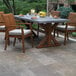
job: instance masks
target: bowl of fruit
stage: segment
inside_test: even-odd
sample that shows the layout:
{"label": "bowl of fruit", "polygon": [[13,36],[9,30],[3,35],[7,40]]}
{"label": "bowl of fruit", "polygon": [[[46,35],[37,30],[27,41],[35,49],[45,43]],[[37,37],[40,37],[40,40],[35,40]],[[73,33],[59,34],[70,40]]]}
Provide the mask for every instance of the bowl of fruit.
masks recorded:
{"label": "bowl of fruit", "polygon": [[38,13],[40,17],[45,17],[46,16],[46,12],[41,11]]}

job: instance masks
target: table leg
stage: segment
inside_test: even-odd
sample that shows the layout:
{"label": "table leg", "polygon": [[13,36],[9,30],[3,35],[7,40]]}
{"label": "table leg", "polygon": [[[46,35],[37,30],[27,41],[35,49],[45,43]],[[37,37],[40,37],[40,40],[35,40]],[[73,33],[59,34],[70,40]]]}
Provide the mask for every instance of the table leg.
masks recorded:
{"label": "table leg", "polygon": [[52,24],[48,24],[44,25],[45,24],[41,25],[41,28],[42,26],[45,31],[45,35],[46,35],[42,40],[37,47],[37,48],[41,48],[46,47],[56,46],[61,45],[59,43],[52,34],[51,34],[53,30],[54,30],[57,25],[57,23],[52,26],[50,25]]}
{"label": "table leg", "polygon": [[38,48],[49,47],[54,46],[49,42],[51,41],[47,42],[47,40],[48,40],[46,36],[39,44],[37,47]]}
{"label": "table leg", "polygon": [[52,39],[55,46],[59,46],[61,44],[54,38],[56,37],[51,36],[51,40]]}

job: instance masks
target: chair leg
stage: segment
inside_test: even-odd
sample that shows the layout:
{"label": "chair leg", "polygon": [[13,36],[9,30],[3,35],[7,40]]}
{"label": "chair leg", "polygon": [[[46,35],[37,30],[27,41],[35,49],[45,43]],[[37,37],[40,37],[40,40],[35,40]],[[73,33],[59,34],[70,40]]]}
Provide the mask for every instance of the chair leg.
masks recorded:
{"label": "chair leg", "polygon": [[55,38],[55,34],[56,30],[54,30],[53,34],[54,32],[54,36]]}
{"label": "chair leg", "polygon": [[[8,45],[10,45],[10,39],[8,37]],[[6,35],[4,39],[6,40]]]}
{"label": "chair leg", "polygon": [[25,48],[24,45],[25,47],[24,42],[24,37],[22,37],[22,49],[24,54],[25,52]]}
{"label": "chair leg", "polygon": [[57,30],[57,37],[59,37],[59,32]]}
{"label": "chair leg", "polygon": [[8,42],[9,42],[9,38],[7,36],[5,42],[5,46],[4,50],[8,49],[7,48]]}
{"label": "chair leg", "polygon": [[67,40],[69,40],[69,37],[67,32]]}
{"label": "chair leg", "polygon": [[6,40],[6,37],[4,37],[4,40]]}
{"label": "chair leg", "polygon": [[33,42],[33,38],[31,34],[31,38],[32,48],[34,46]]}
{"label": "chair leg", "polygon": [[57,37],[59,37],[59,34],[57,30],[54,30],[54,36],[55,38],[55,33],[57,33]]}
{"label": "chair leg", "polygon": [[14,38],[14,41],[13,46],[15,46],[16,40],[16,38]]}
{"label": "chair leg", "polygon": [[39,23],[38,25],[37,35],[39,38]]}
{"label": "chair leg", "polygon": [[64,45],[66,45],[67,35],[67,31],[64,36]]}

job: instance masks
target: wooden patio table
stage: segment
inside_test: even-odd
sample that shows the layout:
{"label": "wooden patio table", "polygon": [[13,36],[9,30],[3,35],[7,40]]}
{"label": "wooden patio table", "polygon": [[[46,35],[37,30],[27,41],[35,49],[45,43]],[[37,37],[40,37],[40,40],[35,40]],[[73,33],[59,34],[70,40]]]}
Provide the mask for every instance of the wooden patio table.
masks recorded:
{"label": "wooden patio table", "polygon": [[51,18],[47,16],[42,18],[41,17],[34,19],[31,18],[34,16],[28,15],[30,16],[25,15],[23,16],[15,15],[15,18],[22,20],[28,21],[32,23],[38,23],[45,31],[45,36],[40,42],[37,47],[38,48],[48,47],[52,46],[56,46],[61,45],[59,43],[52,34],[53,31],[59,23],[62,23],[70,21],[67,19],[55,18]]}

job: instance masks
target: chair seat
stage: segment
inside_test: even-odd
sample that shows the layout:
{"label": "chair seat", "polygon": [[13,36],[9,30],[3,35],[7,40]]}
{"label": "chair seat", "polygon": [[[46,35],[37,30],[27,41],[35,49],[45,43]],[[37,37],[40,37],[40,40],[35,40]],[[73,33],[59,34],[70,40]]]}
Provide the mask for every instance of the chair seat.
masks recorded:
{"label": "chair seat", "polygon": [[[59,30],[65,30],[66,25],[58,25],[56,29]],[[69,26],[68,25],[67,30],[76,30],[76,27],[74,26]]]}
{"label": "chair seat", "polygon": [[[10,30],[9,35],[21,35],[22,34],[21,29],[16,29],[11,31]],[[32,30],[25,30],[24,28],[23,32],[24,30],[24,35],[26,35],[32,32],[30,31]]]}
{"label": "chair seat", "polygon": [[42,28],[39,28],[39,30],[46,31]]}
{"label": "chair seat", "polygon": [[5,25],[0,25],[0,30],[5,30]]}

